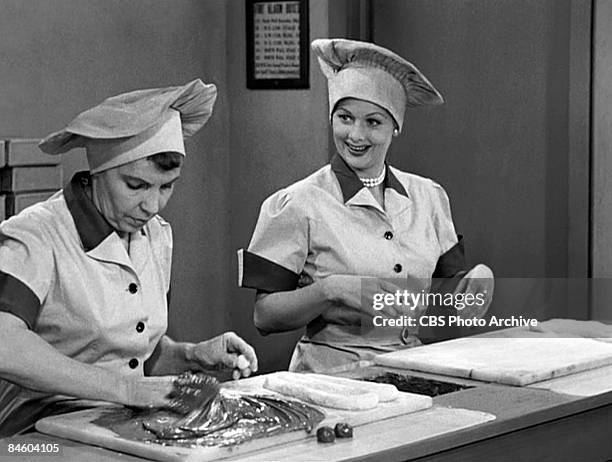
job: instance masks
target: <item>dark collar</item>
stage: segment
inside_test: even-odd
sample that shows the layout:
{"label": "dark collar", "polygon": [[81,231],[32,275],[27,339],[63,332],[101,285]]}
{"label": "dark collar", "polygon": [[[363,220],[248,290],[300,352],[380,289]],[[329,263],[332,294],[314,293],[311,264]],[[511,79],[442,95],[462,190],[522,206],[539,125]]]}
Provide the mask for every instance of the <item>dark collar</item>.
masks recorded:
{"label": "dark collar", "polygon": [[111,234],[114,230],[97,209],[86,193],[85,188],[90,185],[91,180],[89,172],[82,171],[75,174],[70,181],[64,188],[64,196],[69,210],[75,223],[77,231],[86,253],[96,247]]}
{"label": "dark collar", "polygon": [[[343,197],[345,203],[353,197],[360,190],[365,187],[359,178],[355,173],[348,165],[340,155],[335,154],[331,161],[331,167],[339,182]],[[408,195],[404,187],[390,169],[388,165],[386,165],[386,174],[384,182],[384,188],[391,188],[401,195],[408,197]]]}

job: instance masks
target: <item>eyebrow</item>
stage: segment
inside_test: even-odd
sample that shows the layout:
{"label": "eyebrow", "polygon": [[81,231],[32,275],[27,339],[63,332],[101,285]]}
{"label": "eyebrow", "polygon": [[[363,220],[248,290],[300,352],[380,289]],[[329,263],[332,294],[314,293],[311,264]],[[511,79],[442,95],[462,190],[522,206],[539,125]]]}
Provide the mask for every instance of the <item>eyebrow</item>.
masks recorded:
{"label": "eyebrow", "polygon": [[128,181],[126,180],[134,181],[146,184],[150,184],[148,182],[141,178],[128,174],[123,174],[122,176],[124,180]]}
{"label": "eyebrow", "polygon": [[[124,174],[123,176],[124,180],[131,181],[129,180],[139,182],[147,186],[151,186],[151,183],[141,178],[128,174]],[[162,184],[162,186],[169,185],[173,185],[176,181],[180,179],[180,175],[170,181]]]}
{"label": "eyebrow", "polygon": [[[365,114],[365,117],[379,116],[384,118],[386,119],[390,118],[383,112],[379,111],[375,111],[370,113]],[[339,107],[337,111],[343,111],[349,114],[350,115],[355,115],[348,109],[343,107]]]}
{"label": "eyebrow", "polygon": [[389,117],[384,113],[380,111],[375,111],[367,114],[366,113],[366,117],[379,116],[385,118],[385,119]]}

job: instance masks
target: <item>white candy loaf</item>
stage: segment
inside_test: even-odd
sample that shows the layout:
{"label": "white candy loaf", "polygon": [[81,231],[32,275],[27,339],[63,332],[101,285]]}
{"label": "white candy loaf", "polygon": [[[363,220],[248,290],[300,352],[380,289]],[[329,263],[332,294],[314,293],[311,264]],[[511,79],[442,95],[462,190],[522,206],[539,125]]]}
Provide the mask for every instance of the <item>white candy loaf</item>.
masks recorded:
{"label": "white candy loaf", "polygon": [[392,384],[379,383],[363,381],[341,377],[337,377],[319,374],[307,374],[308,379],[318,380],[323,383],[330,385],[338,384],[347,386],[362,390],[365,392],[370,392],[374,393],[378,396],[379,402],[387,402],[396,400],[399,396],[399,390]]}
{"label": "white candy loaf", "polygon": [[379,402],[378,394],[366,390],[362,387],[355,387],[338,383],[331,384],[315,378],[309,377],[309,374],[301,374],[285,372],[270,375],[265,379],[264,388],[320,406],[348,410],[366,410],[375,408]]}

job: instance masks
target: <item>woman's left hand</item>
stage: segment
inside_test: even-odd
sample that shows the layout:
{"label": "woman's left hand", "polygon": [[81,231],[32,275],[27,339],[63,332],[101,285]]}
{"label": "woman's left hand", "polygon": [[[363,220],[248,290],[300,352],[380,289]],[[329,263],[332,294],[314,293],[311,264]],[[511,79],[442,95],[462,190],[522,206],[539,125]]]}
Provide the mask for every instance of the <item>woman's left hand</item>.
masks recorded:
{"label": "woman's left hand", "polygon": [[237,379],[250,376],[252,372],[256,372],[258,368],[258,360],[254,349],[240,337],[233,332],[227,332],[209,340],[193,345],[187,355],[190,362],[195,363],[203,369],[223,367],[229,369],[233,369],[232,375],[233,379]]}
{"label": "woman's left hand", "polygon": [[[493,296],[494,288],[494,276],[492,270],[487,266],[483,264],[477,264],[461,279],[453,294],[457,301],[457,294],[470,294],[474,295],[474,299],[469,303],[465,303],[463,308],[456,307],[460,316],[465,319],[470,318],[482,318],[487,312]],[[464,302],[468,299],[464,297]]]}

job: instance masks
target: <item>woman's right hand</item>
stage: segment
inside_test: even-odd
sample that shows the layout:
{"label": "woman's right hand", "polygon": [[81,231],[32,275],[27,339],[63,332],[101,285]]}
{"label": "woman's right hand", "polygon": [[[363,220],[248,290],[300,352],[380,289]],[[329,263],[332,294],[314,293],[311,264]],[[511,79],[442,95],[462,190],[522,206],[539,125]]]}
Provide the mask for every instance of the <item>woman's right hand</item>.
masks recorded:
{"label": "woman's right hand", "polygon": [[332,275],[322,280],[326,299],[336,305],[340,305],[352,308],[370,317],[381,315],[387,317],[397,317],[411,313],[407,308],[395,304],[377,303],[377,307],[381,305],[381,309],[374,309],[375,299],[378,300],[388,294],[396,295],[397,291],[402,291],[401,287],[384,279],[372,277],[366,277],[351,275]]}
{"label": "woman's right hand", "polygon": [[172,391],[174,387],[175,376],[156,376],[154,377],[140,377],[136,378],[128,377],[125,378],[125,405],[142,408],[158,408],[167,407],[170,403],[169,395]]}

